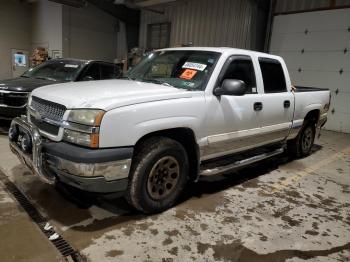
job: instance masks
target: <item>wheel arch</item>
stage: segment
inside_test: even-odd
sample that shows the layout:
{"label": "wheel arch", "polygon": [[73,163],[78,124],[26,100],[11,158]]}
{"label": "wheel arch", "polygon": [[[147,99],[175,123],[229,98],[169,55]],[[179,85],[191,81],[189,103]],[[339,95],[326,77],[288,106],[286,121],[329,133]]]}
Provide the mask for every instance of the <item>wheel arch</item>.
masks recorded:
{"label": "wheel arch", "polygon": [[146,140],[152,137],[159,136],[167,137],[168,138],[173,139],[181,144],[185,149],[187,153],[189,160],[189,179],[194,182],[197,178],[199,173],[200,155],[199,147],[196,141],[195,133],[191,128],[183,127],[179,127],[177,128],[171,128],[157,131],[149,133],[143,136],[136,142],[135,147],[135,151],[137,151],[137,148]]}
{"label": "wheel arch", "polygon": [[318,109],[314,109],[310,111],[306,114],[306,115],[304,119],[304,120],[309,121],[311,121],[316,124],[318,122],[320,115],[320,110]]}

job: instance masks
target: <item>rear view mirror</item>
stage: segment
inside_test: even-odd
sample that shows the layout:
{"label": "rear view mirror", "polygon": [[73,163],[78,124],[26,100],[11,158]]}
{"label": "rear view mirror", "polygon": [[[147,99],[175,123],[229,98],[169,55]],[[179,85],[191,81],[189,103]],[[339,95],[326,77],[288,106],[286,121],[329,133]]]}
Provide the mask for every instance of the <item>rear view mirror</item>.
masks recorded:
{"label": "rear view mirror", "polygon": [[246,92],[246,85],[244,81],[236,79],[225,79],[222,83],[221,87],[218,87],[214,89],[213,93],[217,96],[226,95],[237,96],[241,96],[245,94]]}

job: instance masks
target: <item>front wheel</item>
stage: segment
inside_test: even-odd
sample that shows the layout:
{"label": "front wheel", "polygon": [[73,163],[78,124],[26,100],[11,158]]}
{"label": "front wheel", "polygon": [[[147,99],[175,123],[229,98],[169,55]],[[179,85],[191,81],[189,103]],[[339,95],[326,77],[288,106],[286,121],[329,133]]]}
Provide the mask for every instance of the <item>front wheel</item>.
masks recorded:
{"label": "front wheel", "polygon": [[138,210],[145,213],[157,213],[167,209],[173,206],[185,187],[187,181],[189,165],[186,151],[180,143],[172,139],[164,137],[153,137],[143,142],[141,146],[137,150],[131,169],[128,188],[126,194],[126,198],[129,203]]}
{"label": "front wheel", "polygon": [[288,141],[288,151],[290,155],[291,156],[300,158],[309,155],[314,143],[315,136],[316,130],[315,123],[305,120],[306,121],[304,125],[296,138],[290,141]]}

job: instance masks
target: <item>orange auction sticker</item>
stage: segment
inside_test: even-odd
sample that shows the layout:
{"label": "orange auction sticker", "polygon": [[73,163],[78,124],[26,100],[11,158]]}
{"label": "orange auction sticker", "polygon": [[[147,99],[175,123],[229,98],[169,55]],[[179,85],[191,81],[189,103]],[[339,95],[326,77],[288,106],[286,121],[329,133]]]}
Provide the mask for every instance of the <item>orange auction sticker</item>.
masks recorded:
{"label": "orange auction sticker", "polygon": [[197,71],[195,70],[189,69],[185,69],[183,73],[180,76],[180,78],[188,80],[190,80],[196,75]]}

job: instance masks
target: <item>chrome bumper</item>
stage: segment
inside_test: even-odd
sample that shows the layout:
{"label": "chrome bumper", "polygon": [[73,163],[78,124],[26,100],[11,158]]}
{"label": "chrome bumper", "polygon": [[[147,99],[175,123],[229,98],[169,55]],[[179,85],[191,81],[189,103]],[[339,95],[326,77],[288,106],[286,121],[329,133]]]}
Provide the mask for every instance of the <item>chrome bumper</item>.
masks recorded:
{"label": "chrome bumper", "polygon": [[71,180],[75,177],[80,181],[83,179],[99,178],[107,183],[127,178],[129,174],[131,162],[131,158],[124,159],[120,159],[116,161],[112,161],[95,163],[80,163],[68,160],[46,152],[50,144],[44,141],[36,127],[27,121],[23,115],[21,118],[15,118],[11,123],[11,128],[16,128],[22,132],[30,135],[32,142],[32,153],[27,153],[22,150],[18,141],[10,141],[10,145],[11,151],[17,155],[21,162],[27,166],[46,183],[53,184],[63,175],[69,175]]}
{"label": "chrome bumper", "polygon": [[20,117],[17,117],[12,120],[10,129],[13,128],[19,128],[23,132],[25,132],[30,135],[32,143],[32,154],[27,154],[19,147],[18,143],[14,141],[10,141],[10,147],[11,151],[17,155],[21,162],[27,166],[45,182],[51,184],[55,184],[55,176],[53,176],[44,171],[42,157],[42,140],[38,129],[27,121],[24,116]]}
{"label": "chrome bumper", "polygon": [[61,172],[72,175],[89,178],[94,177],[103,177],[107,181],[112,181],[120,179],[127,178],[129,173],[131,163],[131,159],[127,159],[123,160],[115,161],[100,163],[80,163],[74,162],[55,156],[45,154],[45,160],[48,164],[49,167],[57,173],[61,173]]}

